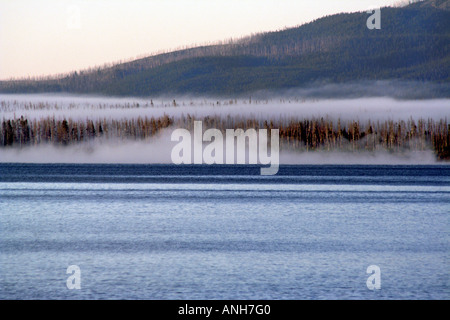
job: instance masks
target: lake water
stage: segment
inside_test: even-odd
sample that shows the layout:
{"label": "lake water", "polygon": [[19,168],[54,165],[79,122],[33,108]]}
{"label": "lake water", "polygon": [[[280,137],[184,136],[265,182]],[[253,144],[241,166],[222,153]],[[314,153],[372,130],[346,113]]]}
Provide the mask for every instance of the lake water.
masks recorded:
{"label": "lake water", "polygon": [[[96,165],[30,164],[0,164],[0,299],[450,299],[450,293],[450,166],[282,166],[277,176],[259,176],[260,167],[251,166]],[[69,290],[66,285],[67,267],[77,265],[81,271],[81,290]],[[366,271],[371,264],[380,267],[381,289],[369,290],[366,284],[369,275]]]}

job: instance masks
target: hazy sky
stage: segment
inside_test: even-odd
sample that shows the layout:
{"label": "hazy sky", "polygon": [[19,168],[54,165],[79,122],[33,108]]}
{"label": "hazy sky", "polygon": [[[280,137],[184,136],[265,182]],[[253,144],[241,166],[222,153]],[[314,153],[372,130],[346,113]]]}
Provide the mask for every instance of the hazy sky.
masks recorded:
{"label": "hazy sky", "polygon": [[366,10],[369,8],[390,5],[399,1],[389,0],[148,0],[84,0],[0,0],[0,79],[62,73],[152,53],[157,51],[174,49],[178,47],[239,37],[262,31],[272,31],[294,26],[310,21],[328,14]]}

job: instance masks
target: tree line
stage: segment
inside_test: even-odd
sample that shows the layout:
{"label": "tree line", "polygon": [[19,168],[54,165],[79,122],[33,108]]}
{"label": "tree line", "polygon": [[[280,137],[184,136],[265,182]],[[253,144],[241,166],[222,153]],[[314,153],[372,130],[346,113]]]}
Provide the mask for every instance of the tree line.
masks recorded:
{"label": "tree line", "polygon": [[326,117],[305,119],[291,118],[270,119],[266,120],[246,118],[235,116],[197,118],[188,114],[176,119],[167,115],[157,118],[139,117],[132,119],[97,119],[75,120],[70,118],[59,120],[51,117],[29,120],[23,117],[11,119],[2,119],[0,131],[0,145],[5,148],[16,146],[22,147],[47,143],[64,146],[98,139],[143,140],[151,138],[166,128],[185,128],[193,131],[195,121],[203,121],[203,129],[214,128],[219,129],[225,134],[225,129],[279,129],[281,150],[306,151],[324,150],[353,151],[351,152],[386,150],[392,152],[402,152],[408,150],[432,150],[438,159],[445,160],[450,160],[450,126],[446,119],[435,120],[431,119],[408,120],[344,121],[339,119],[334,121]]}

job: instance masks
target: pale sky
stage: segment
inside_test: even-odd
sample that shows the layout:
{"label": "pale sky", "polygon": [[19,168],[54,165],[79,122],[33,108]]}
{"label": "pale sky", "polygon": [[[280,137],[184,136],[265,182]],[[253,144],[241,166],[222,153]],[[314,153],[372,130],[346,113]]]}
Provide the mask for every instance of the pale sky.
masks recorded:
{"label": "pale sky", "polygon": [[128,59],[163,50],[170,50],[185,46],[241,37],[257,32],[278,30],[299,25],[329,14],[342,12],[365,11],[371,8],[390,5],[399,1],[389,0],[147,0],[0,0],[0,79],[58,74]]}

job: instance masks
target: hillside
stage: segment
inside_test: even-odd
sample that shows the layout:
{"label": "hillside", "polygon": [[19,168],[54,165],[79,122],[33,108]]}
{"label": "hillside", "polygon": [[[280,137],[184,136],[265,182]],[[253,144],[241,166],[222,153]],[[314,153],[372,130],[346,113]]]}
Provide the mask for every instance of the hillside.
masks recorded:
{"label": "hillside", "polygon": [[[448,89],[450,64],[450,0],[430,0],[399,8],[381,8],[381,30],[370,30],[365,26],[369,16],[366,12],[346,13],[328,16],[298,27],[275,32],[264,33],[224,44],[192,48],[149,57],[109,67],[86,70],[69,74],[62,77],[37,80],[0,81],[0,92],[7,93],[62,92],[78,93],[143,96],[169,94],[238,95],[259,90],[275,90],[302,87],[315,83],[342,83],[366,80],[409,80],[444,84]],[[438,95],[450,97],[450,90],[443,89]]]}

